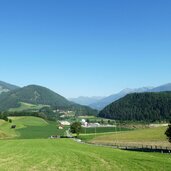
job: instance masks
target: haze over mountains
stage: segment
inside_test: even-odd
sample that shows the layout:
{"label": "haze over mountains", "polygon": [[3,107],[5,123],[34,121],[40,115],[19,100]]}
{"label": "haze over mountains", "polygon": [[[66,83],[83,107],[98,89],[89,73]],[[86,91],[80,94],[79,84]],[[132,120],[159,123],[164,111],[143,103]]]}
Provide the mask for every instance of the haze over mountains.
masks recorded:
{"label": "haze over mountains", "polygon": [[101,100],[105,98],[106,97],[95,96],[91,97],[87,97],[81,96],[77,98],[69,98],[69,100],[82,105],[90,105],[94,103],[96,103]]}
{"label": "haze over mountains", "polygon": [[169,84],[162,85],[154,88],[149,91],[151,92],[160,92],[167,91],[171,91],[171,83],[167,83]]}
{"label": "haze over mountains", "polygon": [[[0,109],[5,109],[15,107],[20,104],[18,103],[20,102],[24,102],[34,104],[42,104],[54,106],[72,106],[78,104],[88,106],[94,109],[101,110],[108,105],[129,94],[133,93],[152,92],[156,92],[171,91],[171,83],[170,83],[156,87],[145,87],[134,89],[130,89],[128,88],[121,91],[120,92],[110,96],[103,98],[105,97],[85,97],[81,96],[77,98],[72,98],[68,100],[67,99],[52,91],[47,88],[35,85],[32,85],[21,88],[17,86],[6,83],[2,81],[0,81]],[[82,108],[84,106],[81,106],[77,105],[78,108]],[[89,107],[88,110],[90,109]]]}
{"label": "haze over mountains", "polygon": [[[134,89],[132,89],[128,88],[123,90],[118,93],[112,95],[97,101],[96,102],[91,104],[86,104],[92,108],[99,110],[101,110],[108,105],[117,100],[127,95],[128,94],[134,93],[149,92],[158,92],[167,91],[171,91],[171,83],[170,83],[156,87],[145,87]],[[78,97],[77,102],[79,105],[80,103],[79,98]],[[91,99],[90,97],[89,99]]]}
{"label": "haze over mountains", "polygon": [[148,87],[144,87],[142,88],[134,89],[130,89],[128,88],[123,90],[118,93],[107,97],[103,99],[96,103],[95,103],[88,105],[95,109],[101,110],[102,109],[111,103],[123,97],[128,94],[136,92],[140,93],[141,92],[145,92],[150,90],[150,88]]}

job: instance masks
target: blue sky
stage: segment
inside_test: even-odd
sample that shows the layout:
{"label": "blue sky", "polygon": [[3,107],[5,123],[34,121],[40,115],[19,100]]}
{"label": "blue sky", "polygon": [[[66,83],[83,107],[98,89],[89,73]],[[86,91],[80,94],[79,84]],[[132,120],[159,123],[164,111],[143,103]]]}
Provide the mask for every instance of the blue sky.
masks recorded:
{"label": "blue sky", "polygon": [[171,0],[86,0],[14,0],[0,0],[0,80],[22,86],[30,84],[39,84],[47,87],[66,97],[76,97],[81,95],[88,96],[106,96],[117,92],[124,88],[132,88],[146,86],[155,86],[171,82],[171,9]]}

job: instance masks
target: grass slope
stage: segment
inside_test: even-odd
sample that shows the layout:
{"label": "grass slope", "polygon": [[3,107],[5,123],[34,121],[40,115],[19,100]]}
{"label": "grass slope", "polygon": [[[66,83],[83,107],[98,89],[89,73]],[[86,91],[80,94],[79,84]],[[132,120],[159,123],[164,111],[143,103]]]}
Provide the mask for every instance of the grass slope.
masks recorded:
{"label": "grass slope", "polygon": [[[139,170],[150,171],[160,171],[162,170],[169,171],[171,167],[171,156],[167,154],[134,152],[118,150],[106,147],[99,147],[91,145],[84,144],[80,144],[69,139],[46,139],[51,135],[64,134],[65,130],[58,130],[56,127],[57,122],[48,122],[43,119],[29,116],[30,117],[11,117],[12,123],[17,125],[17,129],[10,129],[11,124],[0,119],[0,137],[3,139],[8,138],[12,138],[9,140],[0,140],[0,170],[5,171],[30,171],[34,170],[39,171],[81,171],[89,171],[87,170],[93,171],[97,170],[102,171],[135,171]],[[152,140],[156,141],[158,139],[162,140],[164,137],[160,135],[164,131],[163,128],[156,128],[154,129],[148,129],[139,130],[117,133],[117,137],[121,136],[122,140],[147,140]],[[102,138],[102,140],[112,140],[112,136],[115,136],[116,134],[111,133],[102,137],[100,133],[98,133],[96,139],[92,140],[101,140],[97,138]]]}
{"label": "grass slope", "polygon": [[118,144],[137,145],[148,145],[167,146],[171,146],[168,142],[165,135],[164,134],[166,130],[166,127],[159,127],[157,128],[153,128],[139,129],[131,131],[127,131],[115,133],[104,135],[99,135],[95,137],[94,135],[88,136],[87,139],[85,135],[84,138],[85,139],[92,141],[90,142],[96,143],[109,144],[113,144],[118,143]]}
{"label": "grass slope", "polygon": [[[4,122],[1,124],[0,125],[0,130],[1,130],[0,134],[0,138],[2,139],[6,138],[25,139],[32,139],[43,138],[47,138],[52,135],[63,135],[65,134],[65,130],[61,130],[57,129],[57,123],[52,121],[46,121],[43,119],[37,117],[25,116],[23,117],[9,117],[11,118],[13,122],[12,123]],[[17,126],[16,129],[11,129],[11,125],[15,125]],[[0,124],[2,122],[1,120]]]}
{"label": "grass slope", "polygon": [[30,171],[34,170],[43,171],[78,171],[86,171],[90,170],[93,171],[97,170],[102,171],[114,171],[112,170],[121,171],[135,171],[139,170],[148,171],[160,171],[162,170],[169,171],[171,167],[171,156],[167,154],[151,153],[145,153],[116,150],[109,148],[90,146],[92,145],[79,144],[71,140],[67,140],[63,139],[59,140],[10,140],[0,141],[0,160],[1,164],[0,166],[0,170],[5,171],[15,171],[13,170],[22,171]]}
{"label": "grass slope", "polygon": [[91,128],[82,128],[81,133],[82,134],[90,134],[101,133],[110,132],[123,131],[127,131],[131,129],[124,128],[118,129],[115,127],[95,127],[97,128],[93,127],[89,127]]}

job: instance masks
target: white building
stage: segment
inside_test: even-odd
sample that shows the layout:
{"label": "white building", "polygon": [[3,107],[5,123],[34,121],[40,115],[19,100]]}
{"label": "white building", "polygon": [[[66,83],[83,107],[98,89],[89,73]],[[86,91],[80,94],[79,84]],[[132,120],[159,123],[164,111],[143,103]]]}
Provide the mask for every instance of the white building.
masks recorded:
{"label": "white building", "polygon": [[70,122],[66,121],[60,121],[60,124],[64,126],[70,126],[71,125]]}
{"label": "white building", "polygon": [[83,119],[82,118],[81,123],[83,127],[88,127],[88,121],[87,123],[85,119]]}

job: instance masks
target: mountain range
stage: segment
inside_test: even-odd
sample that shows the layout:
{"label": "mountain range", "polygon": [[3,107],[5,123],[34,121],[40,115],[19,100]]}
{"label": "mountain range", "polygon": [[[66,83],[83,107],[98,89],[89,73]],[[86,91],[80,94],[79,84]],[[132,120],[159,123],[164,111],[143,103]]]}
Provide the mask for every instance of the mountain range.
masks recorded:
{"label": "mountain range", "polygon": [[95,103],[88,105],[91,107],[95,109],[100,110],[102,109],[111,103],[127,95],[128,94],[136,92],[146,92],[150,90],[150,88],[148,87],[144,87],[142,88],[134,89],[130,89],[128,88],[123,90],[118,93],[107,97]]}
{"label": "mountain range", "polygon": [[129,94],[133,93],[152,92],[156,92],[171,91],[171,83],[170,83],[156,87],[145,87],[134,89],[130,89],[128,88],[121,91],[120,92],[104,98],[102,97],[83,97],[83,96],[76,98],[68,99],[68,100],[62,96],[54,92],[47,88],[41,86],[33,85],[26,86],[22,88],[18,86],[7,83],[0,81],[0,110],[4,110],[12,108],[19,106],[21,102],[23,102],[33,104],[38,104],[49,105],[53,107],[61,107],[59,108],[65,107],[76,110],[80,111],[82,110],[87,112],[87,114],[92,113],[96,113],[94,109],[93,111],[91,108],[99,110],[101,110],[110,104],[124,97]]}
{"label": "mountain range", "polygon": [[[18,108],[24,103],[25,105],[25,103],[29,105],[44,105],[48,106],[52,109],[70,110],[75,112],[79,115],[96,115],[97,113],[97,111],[89,107],[77,104],[68,100],[62,96],[47,88],[41,86],[35,85],[30,85],[20,88],[18,86],[10,87],[8,87],[8,90],[0,94],[0,111],[5,111],[9,110],[13,108]],[[3,85],[11,85],[9,84],[5,84],[2,81]],[[10,88],[12,89],[10,90],[9,88]]]}
{"label": "mountain range", "polygon": [[[171,91],[171,83],[170,83],[156,87],[145,87],[133,89],[127,88],[123,90],[118,93],[111,95],[100,100],[95,101],[97,102],[91,103],[88,103],[86,104],[92,108],[99,110],[101,110],[108,105],[115,101],[116,101],[125,96],[128,94],[134,93],[149,92],[156,92]],[[80,101],[80,98],[77,99],[76,103],[81,104],[82,102],[81,100],[85,98],[83,96]],[[89,102],[91,101],[91,98],[89,98]],[[71,101],[73,100],[71,99],[70,99]]]}
{"label": "mountain range", "polygon": [[171,91],[171,83],[167,83],[169,84],[162,85],[154,88],[149,91],[151,92],[160,92],[167,91]]}
{"label": "mountain range", "polygon": [[89,105],[96,103],[101,100],[105,98],[106,97],[95,96],[91,97],[87,97],[81,96],[77,98],[68,98],[70,99],[67,99],[71,101],[79,104],[88,106]]}

